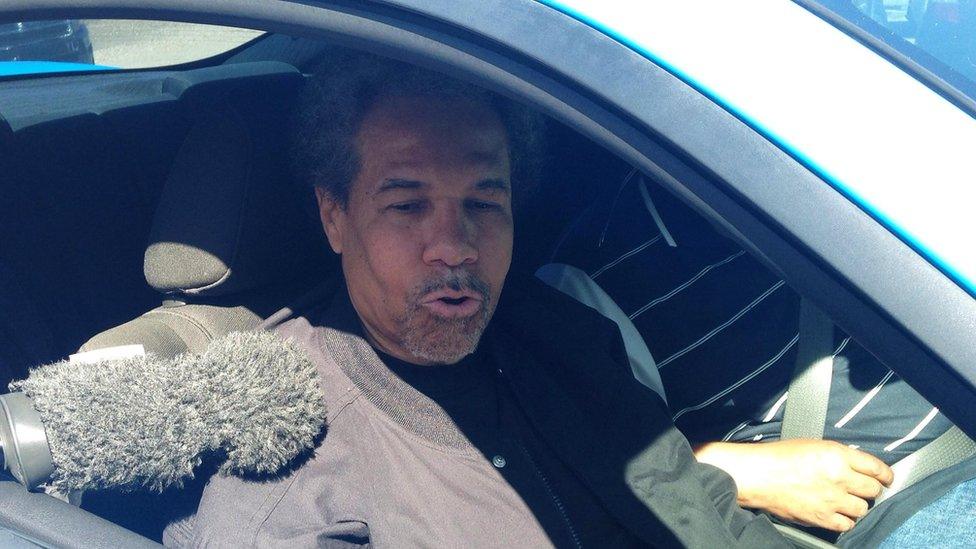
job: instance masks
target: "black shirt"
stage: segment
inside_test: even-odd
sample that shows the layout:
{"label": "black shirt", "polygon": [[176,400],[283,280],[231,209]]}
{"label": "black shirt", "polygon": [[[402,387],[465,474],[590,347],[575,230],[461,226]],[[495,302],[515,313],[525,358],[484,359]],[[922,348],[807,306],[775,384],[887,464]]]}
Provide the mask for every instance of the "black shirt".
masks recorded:
{"label": "black shirt", "polygon": [[382,353],[377,353],[390,370],[405,382],[437,403],[450,417],[467,438],[496,468],[510,485],[518,492],[557,547],[634,547],[639,545],[624,528],[610,516],[596,497],[548,446],[524,414],[507,382],[486,352],[480,350],[453,365],[425,366],[412,364]]}

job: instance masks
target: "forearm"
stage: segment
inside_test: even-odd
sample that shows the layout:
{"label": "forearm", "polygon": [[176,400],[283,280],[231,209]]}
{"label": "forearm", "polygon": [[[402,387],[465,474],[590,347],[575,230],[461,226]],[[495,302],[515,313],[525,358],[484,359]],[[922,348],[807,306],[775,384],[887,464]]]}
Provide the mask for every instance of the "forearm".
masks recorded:
{"label": "forearm", "polygon": [[736,483],[737,491],[737,500],[740,506],[748,508],[763,508],[768,501],[764,490],[758,489],[756,484],[753,480],[756,470],[762,468],[756,460],[761,459],[753,449],[756,445],[749,443],[708,442],[693,447],[694,455],[699,462],[710,464],[721,469],[731,476]]}
{"label": "forearm", "polygon": [[876,498],[883,484],[891,483],[892,471],[876,457],[832,441],[796,439],[766,443],[737,443],[713,442],[700,445],[693,450],[697,459],[726,471],[736,483],[737,501],[742,507],[762,509],[790,521],[819,526],[836,531],[845,531],[853,526],[853,519],[863,516],[868,507],[868,500]]}

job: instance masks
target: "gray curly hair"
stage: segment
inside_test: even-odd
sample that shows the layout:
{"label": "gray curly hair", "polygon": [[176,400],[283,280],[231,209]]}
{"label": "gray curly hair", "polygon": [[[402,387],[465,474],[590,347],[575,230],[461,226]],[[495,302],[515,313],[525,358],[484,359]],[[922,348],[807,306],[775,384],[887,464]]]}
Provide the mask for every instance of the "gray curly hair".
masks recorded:
{"label": "gray curly hair", "polygon": [[535,185],[541,174],[544,120],[541,115],[517,103],[478,87],[423,68],[357,51],[336,47],[326,61],[318,66],[302,91],[294,114],[290,160],[292,172],[298,181],[309,188],[322,187],[343,207],[347,204],[350,186],[360,168],[360,160],[354,139],[362,118],[378,97],[386,96],[448,98],[470,98],[487,103],[498,113],[507,132],[509,143],[513,200],[528,193]]}

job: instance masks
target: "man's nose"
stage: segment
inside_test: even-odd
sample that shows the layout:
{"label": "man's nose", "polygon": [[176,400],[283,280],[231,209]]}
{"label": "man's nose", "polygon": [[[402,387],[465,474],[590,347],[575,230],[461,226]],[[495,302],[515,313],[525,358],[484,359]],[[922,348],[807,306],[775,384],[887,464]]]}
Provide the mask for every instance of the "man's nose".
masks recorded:
{"label": "man's nose", "polygon": [[423,261],[428,264],[442,263],[447,266],[453,267],[476,262],[478,258],[478,254],[475,239],[476,228],[474,222],[466,217],[463,208],[443,208],[433,216],[423,257]]}

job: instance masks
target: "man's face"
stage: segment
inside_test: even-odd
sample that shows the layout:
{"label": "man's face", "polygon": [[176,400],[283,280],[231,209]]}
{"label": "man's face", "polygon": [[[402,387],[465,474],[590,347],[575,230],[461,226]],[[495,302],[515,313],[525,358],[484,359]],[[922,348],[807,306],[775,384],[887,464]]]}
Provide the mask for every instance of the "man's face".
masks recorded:
{"label": "man's face", "polygon": [[417,364],[451,364],[473,352],[496,306],[512,257],[513,231],[508,140],[498,115],[485,104],[465,99],[390,97],[380,100],[365,114],[355,138],[362,167],[351,185],[345,209],[320,188],[317,192],[322,222],[333,250],[341,254],[343,271],[351,299],[372,344],[381,351]]}

